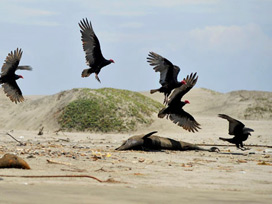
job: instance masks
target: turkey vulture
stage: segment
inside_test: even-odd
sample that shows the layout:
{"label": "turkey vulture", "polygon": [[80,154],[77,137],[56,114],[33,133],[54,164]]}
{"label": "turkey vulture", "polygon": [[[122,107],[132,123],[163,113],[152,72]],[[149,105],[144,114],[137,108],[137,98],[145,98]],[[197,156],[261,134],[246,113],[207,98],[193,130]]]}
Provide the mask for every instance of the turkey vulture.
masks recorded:
{"label": "turkey vulture", "polygon": [[87,18],[80,21],[79,25],[81,29],[80,31],[81,33],[81,38],[83,46],[83,50],[85,51],[86,57],[85,55],[87,65],[91,68],[85,69],[84,69],[81,76],[83,77],[87,77],[91,75],[93,73],[95,73],[95,78],[100,82],[101,82],[98,76],[99,73],[102,68],[114,62],[112,59],[108,60],[105,59],[102,54],[99,41],[96,35],[95,34],[91,24],[91,22],[89,22]]}
{"label": "turkey vulture", "polygon": [[169,97],[169,101],[167,103],[168,106],[164,108],[159,112],[158,117],[161,118],[165,117],[165,115],[170,118],[170,120],[174,122],[176,124],[183,127],[186,130],[194,132],[199,130],[200,128],[201,130],[200,125],[194,118],[194,117],[182,109],[182,107],[186,104],[191,102],[187,101],[189,100],[181,101],[181,99],[196,83],[198,78],[199,77],[195,75],[198,73],[191,73],[190,76],[188,74],[185,80],[186,84],[180,86],[174,89],[171,93]]}
{"label": "turkey vulture", "polygon": [[254,132],[254,130],[246,127],[245,126],[243,123],[227,115],[223,114],[219,114],[218,116],[229,121],[229,135],[234,135],[234,137],[232,138],[222,138],[220,137],[218,138],[224,141],[228,141],[228,142],[236,145],[236,147],[242,150],[246,150],[247,149],[243,147],[243,141],[246,141],[249,135],[251,135],[250,132]]}
{"label": "turkey vulture", "polygon": [[180,82],[178,82],[177,77],[180,71],[180,69],[178,66],[174,65],[167,59],[153,52],[148,53],[147,62],[152,66],[156,66],[153,68],[156,72],[160,72],[160,79],[159,83],[161,84],[161,88],[149,90],[151,94],[158,92],[164,93],[165,97],[164,102],[165,104],[167,101],[167,99],[173,89],[178,87],[182,84],[183,84],[187,83],[184,80]]}
{"label": "turkey vulture", "polygon": [[14,74],[16,73],[14,72],[19,69],[20,70],[31,70],[33,69],[29,66],[18,66],[23,53],[20,48],[19,50],[18,48],[13,52],[11,51],[6,58],[5,62],[2,67],[1,71],[0,84],[2,84],[4,91],[11,101],[16,103],[24,101],[24,99],[22,95],[22,93],[16,82],[17,79],[22,78],[23,78],[23,76]]}

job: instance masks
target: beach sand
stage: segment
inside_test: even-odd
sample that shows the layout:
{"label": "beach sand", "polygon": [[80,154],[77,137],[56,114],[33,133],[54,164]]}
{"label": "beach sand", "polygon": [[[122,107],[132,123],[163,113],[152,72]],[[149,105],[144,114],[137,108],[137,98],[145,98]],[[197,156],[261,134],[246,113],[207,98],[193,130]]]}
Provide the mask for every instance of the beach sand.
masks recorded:
{"label": "beach sand", "polygon": [[[226,94],[212,93],[206,99],[196,100],[198,96],[204,96],[207,90],[197,89],[187,96],[192,103],[184,109],[193,114],[195,118],[201,125],[201,130],[196,133],[189,133],[166,119],[158,119],[154,113],[154,123],[148,127],[143,127],[134,132],[124,133],[110,133],[106,134],[82,132],[54,132],[60,128],[54,124],[53,119],[48,121],[45,117],[49,117],[48,113],[56,108],[54,97],[45,101],[37,101],[44,96],[27,96],[25,103],[17,105],[11,104],[5,96],[0,95],[0,139],[0,154],[1,158],[5,153],[13,153],[24,159],[30,166],[32,170],[10,169],[0,169],[0,203],[120,203],[238,203],[271,203],[272,195],[272,147],[272,139],[271,135],[272,119],[254,119],[248,120],[239,118],[248,101],[242,101],[237,109],[228,106],[225,111],[219,103],[227,98]],[[212,144],[219,145],[220,153],[196,151],[156,151],[152,152],[134,151],[119,152],[114,150],[125,140],[132,135],[149,133],[147,132],[158,131],[157,135],[196,144]],[[226,113],[233,117],[238,117],[245,125],[255,130],[252,135],[244,144],[250,146],[250,150],[242,151],[217,138],[222,137],[229,137],[227,121],[217,117],[217,113]],[[12,176],[71,175],[86,175],[93,176],[105,182],[100,182],[88,177],[78,178],[73,177],[65,178],[36,178],[4,177],[8,175]],[[27,145],[21,146],[5,133],[8,132]],[[44,126],[44,135],[37,135],[40,126]],[[152,95],[153,99],[160,101],[162,99],[161,95]],[[36,102],[38,109],[30,109]],[[213,96],[218,97],[216,102],[212,100]],[[64,96],[67,100],[70,100],[71,96]],[[256,147],[249,145],[264,145]],[[52,161],[57,163],[50,163],[46,160]],[[147,91],[143,94],[148,95]]]}

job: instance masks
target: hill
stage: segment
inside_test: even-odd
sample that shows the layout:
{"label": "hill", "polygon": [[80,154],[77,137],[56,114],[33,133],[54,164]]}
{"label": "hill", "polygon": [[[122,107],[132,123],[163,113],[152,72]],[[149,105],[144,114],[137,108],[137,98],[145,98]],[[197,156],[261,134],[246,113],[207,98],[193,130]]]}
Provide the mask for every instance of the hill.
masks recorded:
{"label": "hill", "polygon": [[129,131],[136,130],[140,125],[149,126],[153,121],[153,113],[157,113],[162,106],[161,104],[139,93],[126,90],[122,90],[109,88],[104,88],[100,89],[73,89],[49,96],[31,97],[26,97],[25,102],[16,105],[10,102],[4,95],[1,89],[0,103],[1,103],[0,109],[1,113],[0,120],[0,128],[11,129],[21,129],[32,130],[44,126],[48,129],[55,130],[62,128],[63,130],[74,131],[83,131],[116,132]]}
{"label": "hill", "polygon": [[[241,119],[260,120],[272,120],[272,92],[254,91],[246,91],[244,90],[234,91],[226,93],[222,93],[207,89],[201,88],[194,88],[184,96],[183,100],[187,99],[190,101],[190,105],[186,105],[184,109],[195,115],[210,116],[216,116],[220,113],[224,113]],[[163,100],[163,95],[158,93],[152,94],[152,95],[147,92],[142,92],[143,95],[148,96],[157,101],[162,102]]]}
{"label": "hill", "polygon": [[[131,91],[107,88],[101,89],[74,89],[47,96],[25,96],[25,102],[18,104],[11,103],[9,99],[4,94],[0,88],[0,129],[13,129],[38,130],[42,125],[47,130],[57,130],[61,128],[78,131],[118,132],[135,130],[140,128],[149,126],[153,121],[159,121],[158,128],[163,123],[173,125],[169,120],[157,120],[157,112],[162,107],[163,95],[158,93],[150,95],[148,91],[140,93]],[[205,116],[217,117],[217,113],[224,113],[239,119],[262,120],[272,120],[272,92],[250,91],[234,91],[225,94],[202,88],[194,88],[183,98],[188,100],[192,103],[185,106],[185,110],[196,116]]]}

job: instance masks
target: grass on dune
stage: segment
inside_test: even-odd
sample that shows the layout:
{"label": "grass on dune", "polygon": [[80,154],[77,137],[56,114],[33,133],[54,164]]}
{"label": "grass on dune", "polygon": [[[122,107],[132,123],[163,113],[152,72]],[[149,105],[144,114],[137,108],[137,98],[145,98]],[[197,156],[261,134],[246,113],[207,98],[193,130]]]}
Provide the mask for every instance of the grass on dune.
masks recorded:
{"label": "grass on dune", "polygon": [[72,130],[81,131],[106,132],[120,132],[136,130],[139,125],[150,125],[153,121],[151,117],[153,113],[157,113],[162,106],[163,105],[139,93],[130,91],[110,88],[104,88],[100,89],[79,89],[80,93],[78,98],[67,105],[63,111],[59,118],[59,123],[63,129],[70,131]]}

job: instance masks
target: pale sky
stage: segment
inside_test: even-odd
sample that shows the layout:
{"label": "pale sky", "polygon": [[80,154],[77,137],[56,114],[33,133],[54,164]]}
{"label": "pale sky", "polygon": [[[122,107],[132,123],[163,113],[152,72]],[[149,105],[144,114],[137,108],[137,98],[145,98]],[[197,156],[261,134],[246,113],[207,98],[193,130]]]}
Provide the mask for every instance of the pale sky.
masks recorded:
{"label": "pale sky", "polygon": [[[2,65],[8,53],[18,47],[24,51],[20,64],[33,66],[33,72],[18,71],[24,78],[17,81],[22,90],[24,95],[36,95],[53,94],[57,92],[74,88],[96,88],[109,87],[139,91],[144,91],[160,87],[159,76],[146,61],[146,57],[151,50],[165,57],[181,69],[179,76],[180,80],[192,72],[198,72],[199,78],[196,87],[202,87],[221,92],[227,92],[235,90],[255,90],[272,91],[272,0],[139,0],[135,1],[125,0],[0,0],[0,64]],[[92,74],[89,78],[81,78],[81,71],[87,67],[81,41],[80,29],[77,22],[86,17],[91,20],[94,30],[100,41],[103,55],[107,59],[114,59],[115,63],[103,68],[99,75],[102,83],[97,82]]]}

